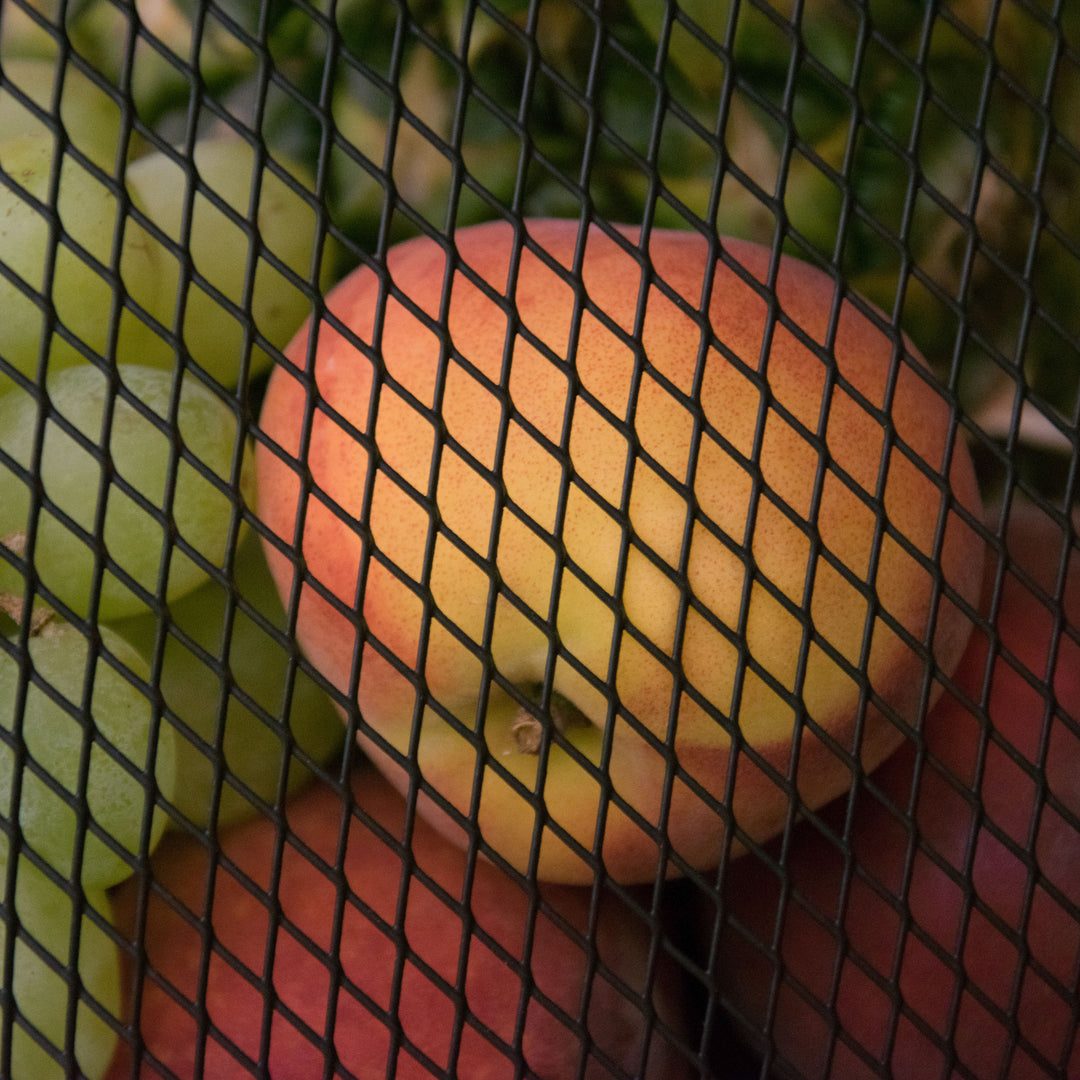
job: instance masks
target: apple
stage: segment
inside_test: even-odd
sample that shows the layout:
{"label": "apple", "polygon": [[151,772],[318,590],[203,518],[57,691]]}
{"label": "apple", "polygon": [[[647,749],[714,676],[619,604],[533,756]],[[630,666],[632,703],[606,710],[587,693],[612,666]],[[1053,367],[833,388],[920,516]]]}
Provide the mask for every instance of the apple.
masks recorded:
{"label": "apple", "polygon": [[[901,1080],[940,1077],[1019,1080],[1080,1075],[1080,1045],[1076,1025],[1077,973],[1080,969],[1080,552],[1061,526],[1041,510],[1016,503],[1007,516],[1007,563],[989,559],[985,602],[991,621],[974,635],[948,694],[931,711],[921,732],[873,775],[811,822],[801,823],[783,845],[730,864],[717,892],[698,891],[696,907],[702,946],[712,955],[716,992],[755,1044],[772,1043],[781,1075],[849,1080],[886,1075]],[[1061,605],[1053,600],[1062,567],[1067,567]]]}
{"label": "apple", "polygon": [[523,887],[519,878],[466,854],[408,811],[406,801],[367,763],[351,774],[351,798],[318,780],[288,802],[280,818],[260,817],[222,831],[220,849],[201,834],[168,833],[153,861],[150,881],[132,877],[112,893],[115,922],[130,954],[145,958],[136,1027],[143,1054],[134,1070],[129,1041],[114,1062],[110,1077],[228,1078],[257,1075],[290,1080],[339,1072],[365,1080],[392,1075],[401,1080],[447,1074],[483,1080],[524,1075],[550,1080],[630,1076],[678,1079],[692,1074],[680,1043],[681,1006],[675,972],[654,959],[648,898],[569,886]]}
{"label": "apple", "polygon": [[411,239],[388,252],[386,272],[363,266],[329,293],[325,319],[301,330],[270,377],[257,436],[258,503],[268,561],[283,597],[297,596],[297,639],[315,667],[358,707],[357,733],[365,752],[449,834],[471,820],[486,852],[550,881],[587,882],[602,870],[619,881],[640,882],[717,864],[725,847],[775,835],[799,801],[820,807],[894,750],[961,656],[980,582],[979,499],[971,460],[954,427],[949,403],[924,364],[866,304],[838,300],[836,281],[799,260],[780,258],[772,285],[770,251],[745,241],[723,240],[722,259],[700,234],[652,229],[645,260],[634,231],[532,219],[520,231],[501,221],[456,231],[456,264],[434,239]]}

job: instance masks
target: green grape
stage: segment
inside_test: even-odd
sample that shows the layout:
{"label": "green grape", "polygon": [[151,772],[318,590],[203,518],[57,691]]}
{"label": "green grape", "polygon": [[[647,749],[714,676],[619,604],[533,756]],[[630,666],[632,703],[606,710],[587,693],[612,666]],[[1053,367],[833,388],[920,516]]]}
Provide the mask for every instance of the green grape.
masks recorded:
{"label": "green grape", "polygon": [[[57,1080],[73,1074],[56,1058],[65,1052],[68,1005],[79,984],[82,992],[77,1007],[73,1049],[80,1076],[93,1080],[105,1077],[118,1043],[117,1029],[89,1003],[88,998],[118,1026],[121,1016],[121,997],[119,948],[103,924],[112,922],[109,896],[101,889],[86,890],[80,922],[77,960],[70,952],[75,906],[67,891],[72,887],[55,882],[23,855],[18,857],[14,916],[0,922],[0,950],[6,947],[6,936],[18,925],[18,936],[14,946],[11,989],[16,1012],[12,1029],[10,1080]],[[56,1050],[52,1054],[30,1034],[30,1026]],[[0,858],[0,870],[6,875],[6,854]],[[3,984],[3,972],[0,968],[0,988]]]}
{"label": "green grape", "polygon": [[[79,781],[82,761],[89,754],[85,804],[95,826],[123,850],[138,856],[145,817],[151,806],[142,778],[150,763],[152,708],[149,698],[122,673],[125,667],[137,680],[149,680],[150,670],[144,658],[113,629],[99,627],[102,644],[114,660],[99,653],[92,661],[88,642],[78,627],[50,618],[29,637],[26,653],[39,681],[21,680],[16,637],[9,637],[0,656],[0,812],[8,820],[17,815],[25,843],[62,874],[70,876],[77,844],[83,840],[78,823]],[[81,880],[89,887],[107,888],[130,874],[129,860],[88,827],[85,834]],[[164,797],[171,800],[176,788],[176,752],[173,732],[164,728],[154,753],[153,773]],[[165,814],[157,811],[151,823],[150,844],[156,844],[166,824]],[[22,767],[18,806],[13,805],[15,770]],[[88,669],[93,666],[89,708],[84,708]],[[27,757],[24,765],[17,754],[20,741]],[[17,735],[17,719],[21,719],[21,735]]]}
{"label": "green grape", "polygon": [[[239,604],[234,608],[230,633],[227,623],[228,589],[213,580],[170,607],[171,624],[208,655],[202,657],[171,631],[165,638],[159,685],[167,710],[194,734],[177,728],[178,773],[184,778],[174,801],[187,818],[202,829],[212,823],[216,746],[220,745],[229,776],[247,787],[258,798],[272,804],[276,797],[283,768],[287,764],[287,791],[296,790],[311,774],[296,760],[287,760],[289,735],[310,758],[323,764],[343,745],[345,729],[327,694],[304,671],[295,671],[287,727],[282,723],[292,652]],[[235,581],[236,596],[275,629],[286,626],[285,614],[256,535],[250,533],[237,553]],[[249,796],[225,779],[215,822],[220,825],[245,818],[255,810]],[[155,648],[159,619],[149,612],[115,625],[126,637],[150,656]],[[231,680],[222,726],[223,679],[210,664],[226,666]],[[253,702],[254,710],[241,700],[241,695]]]}
{"label": "green grape", "polygon": [[[107,276],[118,226],[123,225],[124,244],[118,268],[130,297],[150,313],[172,308],[173,298],[162,299],[161,281],[164,270],[164,253],[135,222],[122,217],[117,199],[106,183],[92,174],[67,153],[62,154],[57,197],[52,201],[51,180],[57,144],[54,135],[46,130],[13,137],[0,143],[0,167],[15,186],[0,185],[0,264],[20,278],[40,299],[32,299],[14,282],[0,274],[0,361],[31,379],[36,375],[46,331],[45,301],[51,301],[58,321],[94,355],[109,356],[110,332],[117,319],[116,354],[171,368],[175,363],[175,351],[130,309],[114,312],[115,289]],[[57,331],[46,341],[49,373],[84,362],[84,354]],[[51,216],[56,215],[62,227],[51,282],[46,280]],[[0,366],[0,391],[13,385]],[[89,264],[88,258],[96,259],[101,269]],[[44,204],[40,210],[31,200]]]}
{"label": "green grape", "polygon": [[[35,434],[44,404],[20,388],[0,397],[0,449],[31,475],[25,478],[12,469],[0,468],[0,554],[24,555],[34,479],[39,481],[46,497],[90,535],[82,537],[51,509],[41,507],[33,553],[25,552],[44,587],[82,617],[89,613],[96,559],[102,539],[110,559],[150,594],[158,594],[163,557],[173,531],[214,566],[224,565],[239,500],[252,501],[253,459],[246,455],[238,493],[229,485],[239,436],[235,412],[191,375],[184,374],[176,419],[178,438],[170,438],[167,424],[174,381],[171,372],[123,364],[116,369],[124,388],[150,412],[147,417],[118,393],[115,397],[108,436],[103,431],[106,404],[112,392],[106,374],[87,364],[62,371],[48,382],[49,415],[40,462],[34,460]],[[103,572],[98,617],[106,621],[144,610],[145,602],[110,570]],[[164,599],[172,601],[205,581],[205,569],[177,547],[172,548]],[[22,595],[25,584],[18,566],[0,557],[0,593]],[[173,455],[181,445],[189,457],[177,461],[171,502],[167,502]],[[56,413],[90,441],[85,447],[59,425]],[[103,530],[95,544],[95,521],[101,499],[105,500]],[[143,507],[124,485],[150,504]]]}
{"label": "green grape", "polygon": [[[0,52],[5,68],[10,59],[21,57],[48,58],[56,53],[56,41],[46,27],[49,22],[55,25],[58,12],[57,0],[30,0],[18,5],[0,0]],[[44,19],[46,26],[33,17],[32,11]]]}
{"label": "green grape", "polygon": [[[277,349],[286,346],[312,308],[308,292],[271,265],[261,246],[305,282],[309,279],[318,232],[316,207],[269,168],[262,170],[254,232],[241,223],[249,219],[255,164],[254,149],[237,137],[216,137],[197,142],[192,158],[202,184],[235,212],[231,216],[214,205],[201,189],[194,198],[187,248],[194,272],[225,298],[226,303],[192,280],[187,290],[183,330],[184,345],[196,363],[224,387],[236,387],[241,375],[247,307],[244,294],[249,262],[258,253],[249,311],[254,328]],[[152,153],[132,163],[127,170],[127,186],[154,224],[177,245],[184,247],[184,212],[191,162],[179,163],[164,153]],[[180,259],[160,246],[164,294],[175,303],[180,283]],[[250,373],[268,369],[272,359],[263,348],[252,348]],[[303,189],[311,189],[304,170],[292,163],[282,163]],[[330,254],[325,254],[321,266],[330,270]]]}
{"label": "green grape", "polygon": [[[120,105],[97,83],[73,64],[69,62],[64,68],[64,81],[59,106],[59,119],[69,142],[106,172],[112,174],[121,150],[126,154],[128,147],[121,146],[122,116]],[[47,113],[52,113],[59,65],[56,60],[33,58],[6,59],[3,66],[5,84],[0,89],[0,142],[22,135],[35,133],[53,136],[50,127],[16,96],[11,88],[15,87]]]}

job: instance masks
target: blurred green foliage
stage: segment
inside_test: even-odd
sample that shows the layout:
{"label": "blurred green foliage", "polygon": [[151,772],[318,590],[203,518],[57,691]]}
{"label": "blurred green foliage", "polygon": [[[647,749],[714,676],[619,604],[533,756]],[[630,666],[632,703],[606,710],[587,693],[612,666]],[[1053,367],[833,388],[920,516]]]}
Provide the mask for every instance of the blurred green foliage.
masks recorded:
{"label": "blurred green foliage", "polygon": [[[1037,0],[861,0],[681,0],[411,0],[337,0],[197,3],[193,0],[82,0],[52,34],[133,99],[136,132],[179,143],[223,125],[259,134],[271,152],[309,162],[330,228],[346,241],[342,267],[422,229],[441,231],[504,214],[594,216],[748,236],[833,267],[908,333],[977,418],[988,401],[1029,402],[1066,443],[1080,412],[1080,5]],[[35,9],[31,47],[40,53],[61,8],[57,0],[4,0],[4,51]],[[986,460],[999,483],[1019,458]]]}

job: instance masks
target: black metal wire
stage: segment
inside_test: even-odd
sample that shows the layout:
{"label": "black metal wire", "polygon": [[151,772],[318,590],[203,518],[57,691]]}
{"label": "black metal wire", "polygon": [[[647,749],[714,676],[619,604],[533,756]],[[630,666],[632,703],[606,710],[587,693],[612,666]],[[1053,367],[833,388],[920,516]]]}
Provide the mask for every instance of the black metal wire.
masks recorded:
{"label": "black metal wire", "polygon": [[[142,938],[125,939],[82,892],[25,845],[18,822],[2,817],[9,862],[0,907],[7,930],[0,979],[0,1073],[8,1075],[15,1032],[33,1039],[72,1076],[78,1000],[118,1030],[136,1077],[143,1065],[171,1077],[137,1029],[79,989],[79,977],[20,925],[15,902],[18,858],[25,857],[72,897],[74,912],[113,936],[127,959],[132,1008],[154,987],[192,1021],[202,1064],[212,1045],[254,1077],[273,1073],[271,1022],[297,1030],[322,1054],[322,1076],[353,1076],[335,1049],[338,1002],[356,1003],[385,1027],[390,1064],[416,1058],[433,1075],[453,1076],[463,1040],[476,1036],[506,1060],[509,1076],[533,1076],[521,1045],[528,1009],[546,1009],[615,1077],[623,1073],[592,1040],[586,999],[574,1016],[540,990],[530,968],[538,920],[549,919],[588,957],[586,998],[603,984],[640,1007],[642,1031],[673,1048],[695,1075],[723,1080],[795,1075],[777,1036],[783,994],[802,1001],[821,1027],[822,1062],[857,1061],[864,1075],[890,1075],[886,1055],[906,1024],[936,1046],[947,1066],[968,1075],[952,1041],[902,995],[900,958],[884,973],[845,934],[848,899],[866,889],[896,918],[903,947],[926,949],[959,980],[948,1018],[974,1000],[1046,1076],[1068,1076],[1079,1060],[1070,1046],[1052,1061],[1018,1027],[1026,979],[1041,979],[1078,1034],[1078,971],[1066,985],[974,887],[971,854],[960,868],[920,836],[913,805],[920,776],[934,776],[973,812],[972,845],[982,829],[1030,871],[1021,925],[1031,918],[1037,890],[1080,925],[1078,902],[1040,866],[1033,836],[1013,838],[984,813],[979,791],[934,758],[916,726],[917,765],[908,804],[900,804],[806,713],[798,694],[808,661],[800,658],[793,693],[744,652],[739,680],[751,673],[788,700],[803,736],[828,743],[853,775],[852,795],[820,813],[799,803],[797,776],[773,767],[732,729],[733,751],[787,793],[792,810],[782,837],[761,845],[718,803],[728,836],[715,870],[700,871],[670,847],[661,822],[648,822],[595,764],[549,728],[540,758],[557,744],[599,785],[601,812],[631,815],[661,851],[657,879],[636,890],[607,880],[596,847],[580,845],[537,805],[538,821],[596,867],[591,924],[583,932],[485,840],[477,826],[423,777],[416,762],[367,727],[354,702],[361,651],[370,647],[414,687],[419,702],[477,745],[476,806],[485,767],[535,799],[486,748],[482,734],[426,693],[422,641],[415,669],[361,628],[351,693],[332,688],[295,648],[299,577],[281,628],[235,588],[236,535],[242,521],[267,544],[289,551],[241,500],[239,461],[246,437],[284,458],[257,426],[266,377],[251,375],[252,349],[281,352],[256,326],[251,307],[259,267],[272,267],[310,298],[311,309],[373,361],[381,391],[401,396],[437,430],[437,453],[458,455],[492,484],[498,513],[519,511],[498,478],[447,431],[441,414],[387,374],[379,354],[328,312],[317,284],[320,258],[332,244],[379,276],[383,297],[404,306],[440,340],[439,388],[454,367],[504,402],[496,462],[506,456],[510,420],[572,472],[567,443],[547,438],[455,344],[441,318],[429,318],[390,279],[385,259],[396,240],[424,234],[447,256],[443,311],[454,272],[480,289],[505,314],[510,333],[550,354],[516,316],[512,291],[493,290],[458,255],[455,230],[479,220],[504,219],[517,229],[513,263],[526,252],[545,261],[575,292],[572,342],[587,314],[635,350],[635,379],[647,364],[639,343],[586,295],[580,275],[544,255],[520,228],[524,216],[568,216],[614,237],[611,224],[629,218],[644,227],[641,246],[618,240],[644,269],[637,324],[650,286],[706,327],[707,319],[653,274],[644,254],[650,229],[676,225],[708,236],[717,259],[749,280],[716,237],[736,220],[777,255],[786,250],[827,270],[838,283],[829,336],[846,297],[881,327],[898,349],[893,373],[914,370],[900,335],[927,326],[926,351],[956,427],[970,443],[988,500],[1004,508],[978,528],[996,563],[989,613],[975,617],[998,658],[1046,700],[1046,718],[1080,739],[1080,721],[1056,702],[1049,670],[1032,672],[1002,648],[992,617],[1010,573],[1034,594],[1053,622],[1053,648],[1080,644],[1080,630],[1064,606],[1070,556],[1077,558],[1076,510],[1080,461],[1080,344],[1075,297],[1080,261],[1080,216],[1069,217],[1068,185],[1080,181],[1080,37],[1069,0],[895,6],[834,0],[831,36],[808,4],[550,0],[467,0],[452,26],[441,2],[181,4],[192,28],[186,57],[139,6],[98,0],[107,34],[124,32],[111,73],[94,66],[74,3],[57,20],[26,0],[4,0],[0,13],[0,87],[54,132],[58,153],[90,170],[120,206],[110,263],[78,248],[50,200],[33,201],[5,174],[3,187],[34,206],[50,230],[44,289],[0,263],[4,282],[41,310],[43,336],[56,335],[112,377],[113,397],[135,407],[175,442],[168,491],[182,462],[229,493],[237,506],[230,557],[218,567],[174,531],[168,515],[112,470],[107,452],[49,405],[46,359],[31,376],[0,355],[0,379],[37,399],[41,415],[98,457],[106,480],[160,521],[174,551],[195,560],[227,593],[226,637],[239,614],[255,621],[291,657],[288,690],[277,717],[245,691],[230,668],[227,645],[209,650],[170,620],[163,585],[149,595],[104,548],[104,501],[92,531],[67,518],[30,468],[0,450],[0,466],[31,489],[30,548],[46,514],[60,519],[97,557],[90,619],[83,619],[38,580],[32,564],[0,542],[0,559],[22,572],[31,595],[82,627],[98,656],[93,620],[104,575],[120,578],[162,619],[148,681],[123,671],[154,703],[155,723],[173,725],[214,764],[215,797],[236,791],[275,828],[274,874],[294,855],[316,867],[336,892],[329,951],[287,914],[275,879],[256,882],[209,830],[191,824],[144,778],[148,801],[203,852],[209,872],[197,906],[154,880],[148,827],[135,857],[140,935],[152,902],[170,909],[201,941],[195,997],[155,969]],[[436,536],[487,573],[495,561],[443,527],[432,499],[380,460],[371,432],[354,428],[319,396],[308,373],[307,440],[317,415],[345,427],[371,450],[371,467],[430,511],[432,526],[419,582],[378,551],[371,557],[480,663],[492,687],[549,711],[556,656],[601,690],[606,680],[560,649],[550,618],[501,585],[490,591],[484,641],[476,642],[439,613],[429,590]],[[128,198],[122,161],[112,173],[91,160],[52,107],[40,107],[5,70],[4,35],[19,17],[50,39],[57,53],[57,96],[65,69],[85,75],[119,107],[123,135],[181,164],[191,177],[179,243]],[[143,407],[114,374],[121,317],[151,326],[171,347],[179,368],[230,405],[238,424],[236,468],[225,482],[183,445],[174,421]],[[333,861],[292,830],[285,809],[288,760],[271,802],[226,769],[221,732],[229,701],[239,701],[282,737],[285,752],[340,795],[343,816]],[[360,752],[351,745],[329,765],[314,758],[287,734],[293,684],[299,674],[316,681],[364,734],[404,766],[411,780],[403,837],[356,805],[346,779]],[[195,141],[218,125],[254,149],[253,206],[258,205],[263,167],[315,207],[319,240],[306,278],[262,242],[258,213],[239,212],[195,174]],[[926,859],[962,894],[963,920],[985,919],[1025,960],[1005,1008],[965,973],[963,942],[950,949],[910,911],[910,877]],[[600,898],[613,896],[651,936],[651,973],[671,963],[685,978],[691,1029],[683,1034],[606,963],[593,938]],[[819,428],[811,431],[770,396],[766,377],[745,365],[764,402],[756,439],[759,452],[766,412],[793,427],[820,456],[815,506],[827,474],[871,507],[875,500],[826,458],[827,395],[847,394],[881,422],[890,450],[941,483],[830,363],[829,346],[812,341],[771,299],[767,336],[781,328],[804,341],[830,372]],[[115,289],[106,353],[100,356],[59,319],[49,291],[59,253],[75,254]],[[497,595],[549,640],[549,677],[533,703],[494,669],[489,638]],[[240,302],[222,294],[187,250],[197,196],[238,225],[252,246]],[[244,326],[239,385],[225,388],[185,350],[184,304],[201,289]],[[124,291],[120,259],[124,229],[142,226],[179,265],[176,321],[163,323]],[[221,686],[218,738],[207,741],[165,702],[158,680],[168,639],[194,653]],[[28,947],[73,988],[62,1047],[29,1029],[11,989],[17,947]],[[463,894],[455,894],[416,862],[410,848],[421,793],[450,815],[468,838]],[[513,875],[527,895],[530,923],[520,957],[475,918],[470,890],[485,859]],[[487,949],[521,978],[518,1020],[510,1042],[473,1013],[464,987],[470,949]],[[369,830],[402,864],[398,909],[389,920],[352,889],[343,865],[350,829]],[[434,968],[409,941],[404,912],[410,890],[428,890],[461,922],[463,943],[453,979]],[[1079,811],[1049,786],[1045,769],[993,729],[990,673],[968,709],[982,727],[978,756],[1002,752],[1036,788],[1036,816],[1057,815],[1080,843]],[[396,1016],[410,965],[454,1006],[448,1061],[430,1060]],[[275,946],[288,936],[325,968],[331,989],[321,1030],[279,997],[273,981]],[[226,879],[265,908],[268,929],[260,972],[216,938],[211,914],[215,887]],[[1010,561],[1004,539],[1008,507],[1030,499],[1061,531],[1051,588]],[[222,963],[264,1002],[258,1053],[231,1043],[206,1006],[210,963]],[[386,1008],[353,980],[339,956],[347,914],[373,924],[397,956]],[[901,893],[860,862],[851,834],[857,806],[875,803],[906,833]],[[837,1013],[845,963],[890,1002],[885,1049],[863,1045]],[[34,776],[76,813],[80,835],[111,842],[78,792],[73,794],[30,759],[18,720],[0,732],[18,802],[22,776]],[[826,996],[787,968],[783,934],[800,917],[836,942]],[[793,845],[809,833],[839,862],[837,909],[826,912],[791,866]],[[747,1013],[730,997],[718,966],[732,943],[770,973],[763,1012]],[[878,705],[865,675],[809,625],[806,611],[755,571],[748,560],[743,612],[755,584],[804,624],[803,649],[821,648],[860,685],[865,706]],[[881,621],[871,589],[824,547],[815,527],[769,490],[754,458],[754,493],[805,532],[814,560],[848,579]],[[768,880],[764,933],[731,905],[737,840]],[[712,798],[664,741],[623,710],[617,714],[668,763],[668,782]],[[994,380],[1012,391],[1011,415],[997,427],[967,406]],[[6,625],[2,652],[23,670],[18,709],[32,684],[25,631]],[[169,71],[167,95],[140,108],[136,76],[152,59]],[[678,662],[636,630],[616,602],[615,627],[678,677]],[[642,465],[661,471],[622,417],[608,415]],[[217,40],[227,40],[246,76],[211,69]],[[678,568],[641,543],[634,548],[678,586],[690,540]],[[361,142],[347,109],[353,98],[383,138]],[[571,376],[567,397],[605,414],[604,402]],[[357,611],[310,577],[303,583],[345,616]],[[1034,418],[1058,448],[1032,447],[1021,432]],[[291,152],[312,165],[310,187],[281,162]],[[952,681],[933,669],[925,642],[909,642],[928,662],[925,688]],[[696,439],[719,439],[691,397]],[[60,704],[93,733],[88,702]],[[881,533],[925,562],[912,543],[885,522]],[[603,495],[575,477],[580,494],[608,513]],[[949,65],[978,73],[961,95]],[[301,469],[304,497],[332,502]],[[557,573],[585,573],[561,550]],[[426,63],[426,98],[409,80]],[[414,168],[435,178],[427,188],[410,182]],[[620,553],[616,579],[626,576],[629,540]],[[710,930],[690,935],[687,911]],[[739,366],[720,339],[707,344]],[[628,524],[627,491],[615,517]]]}

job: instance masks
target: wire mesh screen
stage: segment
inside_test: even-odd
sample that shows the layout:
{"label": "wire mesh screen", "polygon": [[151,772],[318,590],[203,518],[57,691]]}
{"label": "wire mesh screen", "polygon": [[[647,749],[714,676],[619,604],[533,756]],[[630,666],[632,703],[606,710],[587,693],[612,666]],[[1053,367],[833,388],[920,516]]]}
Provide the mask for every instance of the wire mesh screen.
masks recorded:
{"label": "wire mesh screen", "polygon": [[1064,1],[695,0],[348,1],[0,0],[0,814],[3,856],[0,1075],[12,1077],[578,1077],[1019,1078],[1080,1076],[1080,551],[1076,522],[1080,388],[1080,6]]}

